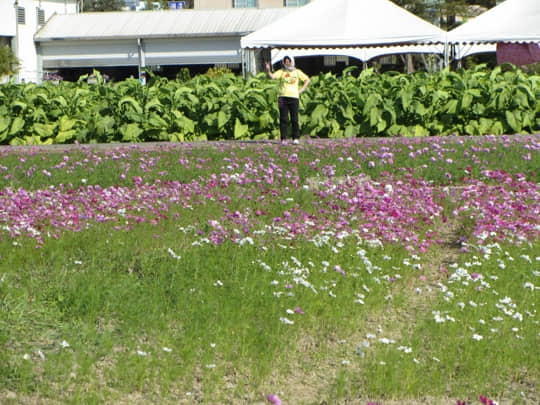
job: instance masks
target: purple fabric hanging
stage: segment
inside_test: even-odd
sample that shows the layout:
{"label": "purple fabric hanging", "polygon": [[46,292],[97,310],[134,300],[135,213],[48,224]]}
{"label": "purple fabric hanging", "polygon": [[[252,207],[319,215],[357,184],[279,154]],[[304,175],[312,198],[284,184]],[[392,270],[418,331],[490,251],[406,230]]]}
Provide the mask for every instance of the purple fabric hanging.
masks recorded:
{"label": "purple fabric hanging", "polygon": [[511,63],[517,66],[531,64],[536,62],[540,62],[540,46],[535,43],[508,43],[498,42],[496,49],[497,64],[507,63]]}

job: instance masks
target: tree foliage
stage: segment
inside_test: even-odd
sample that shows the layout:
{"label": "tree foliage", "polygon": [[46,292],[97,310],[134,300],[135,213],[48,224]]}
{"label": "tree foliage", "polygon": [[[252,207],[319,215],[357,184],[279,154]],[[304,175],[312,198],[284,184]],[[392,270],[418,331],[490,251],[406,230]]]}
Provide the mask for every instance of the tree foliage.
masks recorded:
{"label": "tree foliage", "polygon": [[450,30],[458,26],[460,22],[460,18],[465,20],[469,18],[474,17],[481,13],[484,9],[488,9],[493,7],[497,4],[497,0],[392,0],[394,3],[416,15],[439,26],[443,29]]}
{"label": "tree foliage", "polygon": [[[187,9],[193,9],[194,7],[194,0],[181,0],[185,2],[185,4],[184,8]],[[146,1],[154,2],[156,1],[160,3],[163,9],[167,9],[169,0],[148,0]]]}
{"label": "tree foliage", "polygon": [[123,0],[83,0],[83,12],[95,12],[116,11],[121,10],[125,4]]}
{"label": "tree foliage", "polygon": [[13,74],[18,70],[19,66],[19,62],[15,54],[11,48],[7,46],[0,46],[0,77]]}

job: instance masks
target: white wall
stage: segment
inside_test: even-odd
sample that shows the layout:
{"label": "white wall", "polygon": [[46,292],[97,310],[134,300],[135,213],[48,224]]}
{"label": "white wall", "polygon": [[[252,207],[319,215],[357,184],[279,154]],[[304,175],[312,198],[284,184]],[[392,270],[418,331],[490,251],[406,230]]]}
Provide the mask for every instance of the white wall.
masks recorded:
{"label": "white wall", "polygon": [[15,23],[14,4],[14,0],[0,0],[0,36],[13,37],[15,34]]}
{"label": "white wall", "polygon": [[[36,9],[39,7],[44,10],[46,22],[54,13],[77,13],[77,0],[18,0],[18,6],[25,9],[25,24],[15,24],[15,33],[16,41],[13,45],[21,64],[16,80],[17,81],[35,82],[40,83],[43,75],[42,69],[39,66],[36,50],[33,39],[35,34],[39,28]],[[12,4],[11,10],[5,10],[11,14],[12,21],[16,21],[15,8],[13,5],[14,0],[0,0],[1,3],[7,2]]]}

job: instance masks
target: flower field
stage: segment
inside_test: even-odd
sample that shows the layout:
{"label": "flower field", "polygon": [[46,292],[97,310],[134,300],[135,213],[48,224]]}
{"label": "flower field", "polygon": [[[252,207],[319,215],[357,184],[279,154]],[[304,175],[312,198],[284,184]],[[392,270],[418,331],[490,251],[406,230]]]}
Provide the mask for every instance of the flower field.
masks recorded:
{"label": "flower field", "polygon": [[306,139],[297,145],[269,141],[0,147],[0,345],[0,403],[29,403],[346,404],[536,404],[539,396],[540,325],[538,312],[540,281],[540,137],[536,135],[471,137]]}

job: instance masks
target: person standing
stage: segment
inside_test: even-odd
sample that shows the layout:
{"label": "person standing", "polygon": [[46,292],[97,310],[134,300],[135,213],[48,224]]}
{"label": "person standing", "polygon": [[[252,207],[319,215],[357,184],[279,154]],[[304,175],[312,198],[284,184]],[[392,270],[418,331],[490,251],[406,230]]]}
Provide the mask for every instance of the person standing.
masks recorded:
{"label": "person standing", "polygon": [[[310,78],[303,72],[299,69],[295,68],[293,59],[288,56],[284,56],[282,63],[282,69],[272,72],[270,63],[266,62],[266,68],[270,78],[280,80],[280,88],[278,96],[278,105],[280,116],[280,131],[281,141],[285,141],[287,138],[288,120],[289,114],[292,126],[292,136],[294,144],[299,142],[299,124],[298,120],[299,104],[299,95],[305,91],[310,82]],[[302,87],[299,89],[300,82],[302,82]]]}

